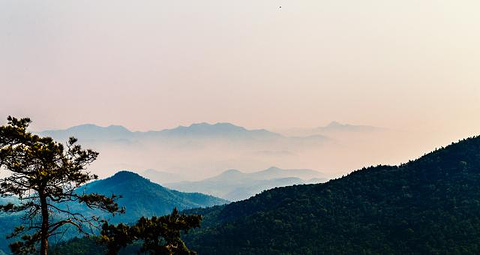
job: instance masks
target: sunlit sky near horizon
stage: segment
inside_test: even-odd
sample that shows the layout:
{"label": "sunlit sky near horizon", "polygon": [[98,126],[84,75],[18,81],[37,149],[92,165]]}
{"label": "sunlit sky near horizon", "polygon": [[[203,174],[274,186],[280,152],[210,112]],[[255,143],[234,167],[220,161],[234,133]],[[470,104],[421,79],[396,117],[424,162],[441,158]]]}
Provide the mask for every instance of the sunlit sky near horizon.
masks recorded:
{"label": "sunlit sky near horizon", "polygon": [[119,124],[134,130],[157,130],[199,122],[229,122],[249,128],[277,128],[322,126],[334,120],[346,123],[361,124],[407,130],[429,130],[458,137],[480,134],[480,28],[480,1],[422,0],[387,1],[381,0],[301,0],[255,0],[227,1],[223,0],[133,1],[120,0],[88,1],[64,0],[60,1],[0,0],[0,117],[3,124],[7,115],[32,117],[36,130],[64,128],[85,123],[102,125]]}

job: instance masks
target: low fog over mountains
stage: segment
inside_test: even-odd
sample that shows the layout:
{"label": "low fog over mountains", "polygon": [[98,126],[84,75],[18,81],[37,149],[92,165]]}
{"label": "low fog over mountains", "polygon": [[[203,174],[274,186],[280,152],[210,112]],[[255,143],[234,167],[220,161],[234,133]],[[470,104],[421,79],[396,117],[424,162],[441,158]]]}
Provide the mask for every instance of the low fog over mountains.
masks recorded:
{"label": "low fog over mountains", "polygon": [[[241,169],[247,173],[275,165],[285,169],[316,169],[322,171],[327,177],[338,176],[351,169],[379,163],[396,163],[407,158],[412,152],[407,150],[412,148],[399,134],[389,130],[374,127],[343,124],[334,122],[324,127],[308,129],[294,129],[275,132],[263,129],[251,130],[228,123],[219,123],[215,124],[201,123],[158,131],[140,132],[133,132],[122,126],[114,126],[102,127],[91,124],[82,125],[63,130],[51,130],[40,132],[40,135],[50,136],[58,140],[64,141],[71,136],[75,136],[83,146],[100,152],[99,158],[89,169],[103,177],[110,175],[121,169],[131,169],[140,173],[146,170],[163,173],[163,177],[158,180],[158,174],[144,175],[159,183],[167,183],[200,180],[217,175],[228,169]],[[388,153],[395,149],[396,153]],[[390,155],[399,155],[394,158]]]}
{"label": "low fog over mountains", "polygon": [[327,180],[322,173],[313,170],[303,169],[298,169],[286,170],[272,167],[262,171],[250,173],[244,173],[238,170],[231,169],[224,172],[219,175],[201,181],[191,182],[186,181],[182,182],[164,184],[169,188],[185,192],[199,192],[223,198],[232,201],[236,201],[246,199],[263,191],[276,187],[290,186],[295,184],[318,183],[323,182]]}

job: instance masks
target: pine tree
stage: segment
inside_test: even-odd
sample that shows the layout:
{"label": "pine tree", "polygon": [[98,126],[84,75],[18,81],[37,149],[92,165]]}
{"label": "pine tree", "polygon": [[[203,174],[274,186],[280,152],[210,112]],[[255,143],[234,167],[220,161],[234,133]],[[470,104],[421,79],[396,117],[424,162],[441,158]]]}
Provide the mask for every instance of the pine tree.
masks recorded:
{"label": "pine tree", "polygon": [[14,231],[9,237],[21,236],[21,240],[11,243],[10,247],[13,253],[18,254],[35,252],[40,242],[40,254],[47,255],[49,237],[53,235],[60,230],[62,226],[70,225],[86,235],[90,227],[100,220],[94,216],[87,216],[83,213],[71,211],[67,205],[73,203],[81,203],[92,209],[97,208],[114,214],[123,210],[117,206],[115,194],[109,197],[98,194],[83,194],[76,191],[78,187],[99,177],[86,171],[86,166],[93,162],[99,154],[91,150],[85,150],[77,143],[77,139],[71,137],[65,146],[49,137],[41,137],[26,131],[31,121],[28,117],[20,119],[8,117],[8,124],[0,127],[0,170],[9,172],[9,176],[0,180],[0,194],[5,197],[10,196],[17,197],[19,202],[0,205],[0,211],[11,213],[25,212],[24,218],[28,224],[16,227]]}

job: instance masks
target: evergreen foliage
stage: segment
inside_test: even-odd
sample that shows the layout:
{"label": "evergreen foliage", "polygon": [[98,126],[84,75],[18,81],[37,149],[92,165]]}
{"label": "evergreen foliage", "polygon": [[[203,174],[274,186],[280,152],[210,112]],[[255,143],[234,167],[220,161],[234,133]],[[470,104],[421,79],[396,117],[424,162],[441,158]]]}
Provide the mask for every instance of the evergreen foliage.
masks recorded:
{"label": "evergreen foliage", "polygon": [[18,198],[18,203],[9,202],[0,206],[0,211],[8,213],[17,213],[24,212],[23,218],[27,224],[16,227],[9,238],[20,237],[20,240],[10,244],[11,251],[17,254],[32,253],[36,251],[38,242],[40,245],[40,254],[46,255],[48,251],[48,238],[56,234],[63,226],[69,225],[83,233],[88,234],[86,226],[94,226],[94,222],[99,220],[93,216],[88,218],[79,212],[72,211],[61,205],[74,202],[83,204],[90,208],[100,209],[112,213],[121,211],[117,204],[115,195],[108,197],[94,193],[88,194],[80,194],[75,192],[76,188],[98,177],[85,171],[85,167],[96,159],[98,153],[91,150],[83,150],[74,137],[70,138],[65,147],[49,137],[41,137],[32,134],[26,130],[31,122],[28,118],[18,119],[8,116],[8,124],[0,127],[0,167],[3,171],[8,170],[10,174],[0,181],[0,196]]}
{"label": "evergreen foliage", "polygon": [[191,255],[196,254],[188,249],[180,237],[182,231],[187,233],[190,228],[200,228],[201,216],[197,215],[191,215],[179,214],[176,207],[171,214],[167,216],[147,218],[143,217],[139,219],[135,225],[129,226],[124,224],[112,225],[105,223],[102,227],[102,240],[107,246],[108,254],[113,255],[117,254],[123,248],[137,240],[142,240],[142,244],[140,252],[157,255],[169,255],[173,254],[180,255]]}

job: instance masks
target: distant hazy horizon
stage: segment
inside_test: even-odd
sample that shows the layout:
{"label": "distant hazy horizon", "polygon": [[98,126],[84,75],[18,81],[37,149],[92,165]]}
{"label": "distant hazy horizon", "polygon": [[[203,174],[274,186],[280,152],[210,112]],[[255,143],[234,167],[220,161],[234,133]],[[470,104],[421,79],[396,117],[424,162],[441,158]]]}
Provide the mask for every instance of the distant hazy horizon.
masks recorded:
{"label": "distant hazy horizon", "polygon": [[[333,121],[358,125],[369,125],[399,131],[403,134],[380,139],[370,144],[364,141],[348,149],[348,155],[365,161],[342,165],[330,165],[338,172],[347,172],[346,168],[368,164],[400,162],[462,138],[480,134],[480,32],[480,1],[422,0],[389,1],[379,0],[310,0],[298,1],[270,0],[258,1],[190,0],[170,1],[156,0],[134,1],[125,0],[85,1],[66,0],[58,1],[0,0],[0,124],[5,124],[7,115],[33,119],[32,130],[62,129],[87,123],[103,126],[121,125],[133,131],[161,130],[203,122],[227,122],[251,129],[281,130],[324,126]],[[339,155],[313,154],[297,162],[296,169],[340,158],[347,151],[338,150]]]}
{"label": "distant hazy horizon", "polygon": [[480,111],[480,77],[478,73],[480,58],[480,20],[478,13],[480,2],[436,0],[414,1],[347,0],[333,1],[320,0],[292,1],[277,0],[228,2],[219,0],[193,1],[112,1],[50,1],[2,0],[0,6],[0,87],[2,91],[0,114],[1,122],[8,115],[32,117],[36,130],[63,128],[89,122],[101,125],[119,124],[134,130],[156,130],[199,122],[229,122],[250,128],[278,128],[322,126],[331,121],[406,129],[434,130],[464,136],[480,131],[480,119],[475,117]]}
{"label": "distant hazy horizon", "polygon": [[166,130],[153,130],[156,132],[129,132],[119,126],[80,125],[70,129],[51,130],[39,133],[43,135],[50,136],[59,141],[63,141],[74,135],[83,146],[99,152],[100,156],[89,169],[103,178],[122,170],[128,170],[142,174],[145,170],[150,169],[173,174],[181,180],[199,180],[217,175],[228,169],[237,169],[248,173],[263,170],[273,166],[285,169],[310,169],[319,171],[327,178],[338,177],[363,167],[381,164],[397,165],[419,157],[428,152],[462,138],[450,139],[432,132],[428,133],[375,127],[366,125],[353,125],[346,123],[333,122],[323,127],[299,128],[280,130],[254,130],[227,123],[218,123],[214,124],[202,123],[178,127]]}

